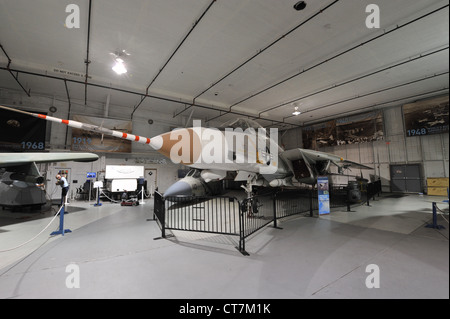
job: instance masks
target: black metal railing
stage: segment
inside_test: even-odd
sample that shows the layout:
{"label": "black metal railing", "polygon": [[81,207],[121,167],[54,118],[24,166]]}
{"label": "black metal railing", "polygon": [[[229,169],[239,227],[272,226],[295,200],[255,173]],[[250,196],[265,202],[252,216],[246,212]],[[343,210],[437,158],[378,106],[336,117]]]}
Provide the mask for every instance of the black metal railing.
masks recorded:
{"label": "black metal railing", "polygon": [[[164,198],[162,194],[155,192],[154,201],[154,213],[157,218],[162,233],[161,237],[166,239],[166,230],[176,230],[219,234],[235,236],[239,236],[239,245],[237,249],[243,254],[248,255],[245,250],[245,240],[251,235],[273,222],[273,226],[277,228],[277,220],[293,215],[309,213],[311,217],[318,211],[317,190],[313,189],[288,190],[276,191],[262,195],[254,195],[248,198],[239,200],[235,197],[221,196],[203,196],[199,197],[187,196],[177,196]],[[330,188],[330,202],[332,208],[367,202],[368,200],[381,192],[381,182],[377,181],[366,185],[361,191],[361,199],[352,203],[349,199],[349,187],[334,186]]]}
{"label": "black metal railing", "polygon": [[182,196],[168,197],[164,198],[162,194],[156,192],[154,198],[154,213],[157,218],[162,233],[161,237],[166,239],[166,230],[172,230],[202,232],[235,236],[239,236],[239,244],[237,248],[241,253],[246,254],[245,247],[245,239],[274,221],[274,228],[278,219],[297,214],[308,212],[312,213],[313,209],[317,210],[317,204],[310,193],[296,193],[296,196],[291,197],[294,193],[283,192],[266,195],[256,195],[239,201],[236,197],[218,196],[204,196],[198,197]]}
{"label": "black metal railing", "polygon": [[318,210],[317,191],[313,189],[306,189],[302,190],[288,191],[278,192],[275,197],[276,203],[276,207],[277,219],[278,219],[301,213],[309,212],[311,217],[313,216],[313,212]]}
{"label": "black metal railing", "polygon": [[165,229],[187,231],[204,232],[231,235],[239,235],[239,203],[237,199],[233,197],[217,196],[204,196],[200,197],[186,196],[176,196],[172,197],[163,198],[165,210],[165,220],[164,218]]}
{"label": "black metal railing", "polygon": [[276,220],[276,213],[274,195],[255,195],[241,201],[239,206],[240,210],[239,214],[240,216],[240,234],[238,250],[245,255],[247,255],[245,248],[245,239],[254,233]]}
{"label": "black metal railing", "polygon": [[166,238],[165,229],[165,203],[163,195],[156,191],[154,194],[154,216],[156,216],[156,220],[159,225],[161,229],[162,234],[161,236],[162,238]]}

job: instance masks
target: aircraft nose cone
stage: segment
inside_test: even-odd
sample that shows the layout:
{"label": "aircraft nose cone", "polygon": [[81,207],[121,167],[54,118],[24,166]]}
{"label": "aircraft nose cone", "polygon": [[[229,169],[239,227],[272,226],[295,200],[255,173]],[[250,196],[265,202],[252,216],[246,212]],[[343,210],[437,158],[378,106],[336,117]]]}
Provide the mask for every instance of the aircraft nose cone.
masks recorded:
{"label": "aircraft nose cone", "polygon": [[177,196],[192,196],[192,190],[191,185],[183,181],[178,181],[169,187],[165,193],[164,192],[164,197]]}
{"label": "aircraft nose cone", "polygon": [[159,151],[162,147],[164,142],[162,137],[163,136],[159,135],[154,137],[150,140],[150,146],[155,150]]}

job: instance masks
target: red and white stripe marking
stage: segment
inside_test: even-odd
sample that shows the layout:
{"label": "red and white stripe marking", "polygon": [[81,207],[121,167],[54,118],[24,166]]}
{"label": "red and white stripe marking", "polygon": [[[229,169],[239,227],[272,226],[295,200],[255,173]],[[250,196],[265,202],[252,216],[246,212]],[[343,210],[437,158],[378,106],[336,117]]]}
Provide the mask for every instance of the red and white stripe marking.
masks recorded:
{"label": "red and white stripe marking", "polygon": [[71,127],[95,132],[108,135],[119,138],[152,146],[156,151],[162,147],[162,138],[158,136],[151,140],[150,138],[140,136],[121,132],[112,130],[105,128],[100,127],[71,120],[66,120],[40,114],[32,114],[32,115],[41,119],[47,120],[52,122],[61,123],[67,125]]}

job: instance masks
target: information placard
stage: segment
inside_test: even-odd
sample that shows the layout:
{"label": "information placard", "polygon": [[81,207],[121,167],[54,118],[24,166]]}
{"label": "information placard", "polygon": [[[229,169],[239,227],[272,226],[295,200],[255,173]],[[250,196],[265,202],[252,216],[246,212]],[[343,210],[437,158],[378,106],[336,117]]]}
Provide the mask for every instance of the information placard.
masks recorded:
{"label": "information placard", "polygon": [[328,177],[324,176],[319,176],[317,180],[318,194],[318,199],[319,215],[330,214],[330,210],[329,189],[329,182]]}
{"label": "information placard", "polygon": [[87,175],[87,179],[95,179],[96,177],[96,172],[88,172]]}

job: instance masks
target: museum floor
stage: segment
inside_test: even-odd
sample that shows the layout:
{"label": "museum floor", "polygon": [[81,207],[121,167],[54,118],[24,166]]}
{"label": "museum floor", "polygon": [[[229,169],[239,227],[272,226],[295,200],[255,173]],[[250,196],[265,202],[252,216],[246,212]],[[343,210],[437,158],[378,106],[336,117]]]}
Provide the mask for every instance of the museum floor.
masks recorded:
{"label": "museum floor", "polygon": [[[122,207],[117,204],[105,203],[100,207],[94,207],[92,202],[72,202],[65,217],[65,227],[73,231],[65,235],[49,237],[50,233],[58,227],[58,219],[37,238],[28,244],[12,251],[0,252],[0,298],[121,298],[240,299],[357,298],[449,298],[449,225],[440,215],[437,222],[447,229],[439,230],[424,227],[431,221],[431,201],[436,201],[448,214],[448,204],[440,202],[445,198],[414,195],[400,196],[384,194],[369,206],[354,207],[350,213],[344,209],[336,209],[328,216],[317,218],[297,216],[279,222],[280,229],[267,227],[247,241],[246,248],[251,256],[244,256],[235,249],[238,238],[219,235],[175,232],[171,239],[153,240],[161,235],[159,227],[152,219],[153,199],[138,207]],[[53,213],[37,214],[33,219],[28,215],[3,211],[0,215],[0,251],[19,245],[40,232],[53,217]],[[70,265],[77,265],[79,272],[79,288],[68,288],[65,281],[72,275]],[[374,273],[368,265],[376,265],[379,270],[379,288],[368,289],[366,282]]]}

